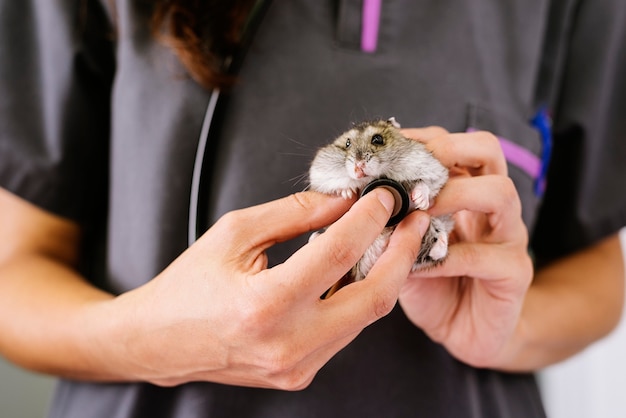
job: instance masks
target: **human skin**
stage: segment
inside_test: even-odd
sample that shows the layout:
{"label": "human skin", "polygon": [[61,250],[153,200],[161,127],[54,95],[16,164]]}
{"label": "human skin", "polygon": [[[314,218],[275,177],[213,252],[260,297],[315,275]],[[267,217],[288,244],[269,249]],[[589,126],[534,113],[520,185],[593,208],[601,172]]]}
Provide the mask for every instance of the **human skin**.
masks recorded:
{"label": "human skin", "polygon": [[[534,273],[527,251],[528,234],[521,219],[519,198],[506,174],[506,164],[494,136],[485,133],[451,134],[440,128],[406,130],[407,135],[425,142],[454,175],[429,211],[430,215],[456,213],[456,229],[446,262],[439,267],[408,275],[430,217],[418,210],[398,225],[388,248],[365,280],[346,286],[325,301],[318,297],[348,270],[381,231],[389,216],[393,197],[380,189],[355,202],[308,192],[227,214],[151,282],[116,297],[93,287],[74,270],[79,257],[80,230],[77,224],[45,212],[4,191],[0,191],[0,330],[0,352],[18,364],[34,370],[72,378],[99,381],[146,381],[167,386],[198,380],[290,390],[306,388],[320,368],[364,328],[389,312],[398,300],[410,320],[460,360],[476,366],[518,371],[532,370],[571,355],[607,333],[616,324],[622,306],[623,268],[617,240],[615,236]],[[328,231],[298,251],[284,264],[268,269],[265,250],[273,244],[332,223]],[[587,279],[591,270],[595,280]]]}
{"label": "human skin", "polygon": [[527,251],[528,234],[521,217],[521,205],[513,184],[508,177],[505,159],[495,136],[487,132],[452,134],[441,128],[432,127],[424,129],[407,129],[404,134],[423,142],[451,171],[452,177],[429,211],[432,216],[455,212],[456,225],[447,260],[440,266],[413,274],[402,289],[398,300],[410,320],[460,360],[475,366],[512,371],[533,371],[571,356],[608,333],[616,326],[621,316],[624,291],[624,267],[620,244],[617,234],[583,250],[561,259],[535,272]]}
{"label": "human skin", "polygon": [[[80,233],[76,224],[46,213],[3,190],[0,196],[0,351],[11,360],[33,370],[78,379],[105,381],[146,381],[165,386],[201,380],[232,384],[293,390],[306,387],[324,364],[364,328],[391,310],[419,249],[421,237],[430,220],[425,213],[416,213],[399,226],[387,250],[366,280],[324,301],[319,297],[352,266],[383,229],[395,204],[389,191],[378,190],[356,202],[308,191],[225,215],[196,242],[151,282],[116,297],[93,287],[76,273]],[[324,234],[295,253],[284,264],[268,269],[265,250],[274,244],[333,223]]]}

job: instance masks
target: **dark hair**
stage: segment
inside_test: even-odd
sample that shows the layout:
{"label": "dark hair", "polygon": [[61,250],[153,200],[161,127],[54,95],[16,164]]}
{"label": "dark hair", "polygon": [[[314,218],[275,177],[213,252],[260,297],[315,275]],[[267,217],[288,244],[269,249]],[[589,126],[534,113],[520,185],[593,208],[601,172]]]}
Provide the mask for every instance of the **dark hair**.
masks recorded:
{"label": "dark hair", "polygon": [[234,83],[234,76],[228,74],[225,67],[224,60],[235,52],[242,41],[243,31],[249,14],[256,0],[158,0],[155,5],[152,23],[152,29],[155,36],[174,51],[193,79],[205,88],[210,89],[215,87],[224,88],[230,86]]}

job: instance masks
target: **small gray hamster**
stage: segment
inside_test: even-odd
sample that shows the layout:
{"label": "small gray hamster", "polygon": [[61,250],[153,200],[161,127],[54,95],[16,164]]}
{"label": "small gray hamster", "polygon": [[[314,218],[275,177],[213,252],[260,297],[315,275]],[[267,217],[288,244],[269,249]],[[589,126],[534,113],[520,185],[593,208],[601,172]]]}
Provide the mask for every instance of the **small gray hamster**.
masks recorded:
{"label": "small gray hamster", "polygon": [[[449,172],[422,143],[404,137],[399,130],[400,126],[393,117],[387,120],[379,120],[360,123],[342,134],[332,143],[319,149],[312,162],[309,173],[310,189],[324,193],[341,195],[346,198],[358,195],[367,184],[376,179],[387,178],[399,182],[407,191],[413,204],[413,209],[427,210],[434,198],[447,181]],[[449,234],[454,226],[450,216],[432,217],[430,225],[423,239],[421,248],[413,268],[417,269],[442,263],[447,255]],[[350,273],[351,280],[362,280],[385,249],[394,227],[386,227],[377,240],[373,243]],[[315,239],[316,232],[310,237]]]}

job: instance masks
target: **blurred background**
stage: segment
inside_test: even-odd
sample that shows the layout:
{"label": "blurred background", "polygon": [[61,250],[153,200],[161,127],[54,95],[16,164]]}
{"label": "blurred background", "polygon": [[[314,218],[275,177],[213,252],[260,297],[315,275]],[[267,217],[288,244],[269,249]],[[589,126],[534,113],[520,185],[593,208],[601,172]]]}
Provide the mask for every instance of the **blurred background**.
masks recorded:
{"label": "blurred background", "polygon": [[[569,360],[549,368],[538,375],[548,418],[626,418],[626,323],[626,313],[619,327],[607,338],[593,345],[585,351]],[[54,379],[25,372],[16,368],[0,358],[0,418],[40,418],[45,417],[47,406],[52,394]],[[622,248],[626,260],[626,228],[621,231]]]}

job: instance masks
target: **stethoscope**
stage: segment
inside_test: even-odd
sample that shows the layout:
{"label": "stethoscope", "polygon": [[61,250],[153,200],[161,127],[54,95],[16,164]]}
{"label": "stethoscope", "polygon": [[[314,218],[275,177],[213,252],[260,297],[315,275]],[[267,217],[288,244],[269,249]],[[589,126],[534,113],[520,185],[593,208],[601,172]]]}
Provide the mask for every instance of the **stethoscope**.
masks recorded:
{"label": "stethoscope", "polygon": [[220,89],[213,89],[211,93],[203,121],[196,151],[193,170],[189,202],[188,241],[188,246],[191,246],[204,231],[204,229],[200,223],[200,215],[201,207],[200,203],[203,169],[207,152],[207,145],[209,140],[212,123],[214,118],[220,93]]}

